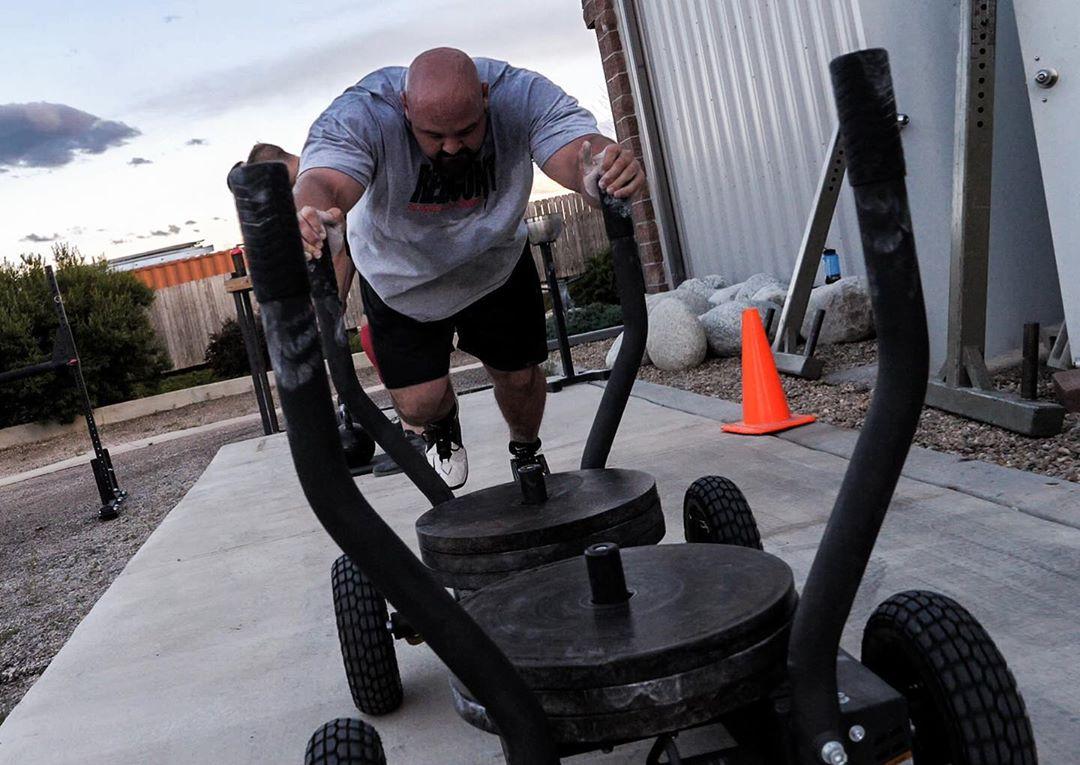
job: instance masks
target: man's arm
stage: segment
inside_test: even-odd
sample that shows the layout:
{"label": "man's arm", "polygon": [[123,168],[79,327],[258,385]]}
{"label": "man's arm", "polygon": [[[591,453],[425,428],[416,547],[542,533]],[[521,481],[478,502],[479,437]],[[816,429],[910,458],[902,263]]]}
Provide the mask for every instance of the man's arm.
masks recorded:
{"label": "man's arm", "polygon": [[342,248],[339,252],[333,256],[333,264],[342,308],[343,312],[347,304],[347,299],[356,270],[348,250],[347,246]]}
{"label": "man's arm", "polygon": [[629,198],[646,186],[644,172],[630,149],[623,148],[610,139],[600,134],[592,134],[577,138],[556,151],[541,168],[546,175],[564,187],[579,193],[595,206],[599,206],[599,201],[595,196],[595,190],[591,188],[591,175],[597,175],[600,188],[608,191],[618,198]]}
{"label": "man's arm", "polygon": [[[336,229],[336,237],[343,244],[345,215],[359,201],[365,189],[359,182],[344,173],[327,168],[310,168],[300,175],[293,189],[297,214],[305,251],[311,257],[321,257],[322,242],[328,235],[327,229]],[[342,245],[338,244],[334,249],[340,249]]]}

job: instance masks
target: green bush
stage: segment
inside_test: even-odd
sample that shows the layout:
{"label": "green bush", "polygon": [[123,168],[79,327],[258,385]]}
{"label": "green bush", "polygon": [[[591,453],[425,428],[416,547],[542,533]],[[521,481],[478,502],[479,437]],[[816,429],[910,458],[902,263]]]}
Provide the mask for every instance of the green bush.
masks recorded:
{"label": "green bush", "polygon": [[[250,374],[250,366],[240,326],[236,319],[228,318],[222,325],[218,332],[212,335],[205,352],[205,361],[218,379],[229,379]],[[261,321],[256,317],[255,326],[258,346],[262,349],[264,366],[270,368]]]}
{"label": "green bush", "polygon": [[[574,335],[615,326],[621,323],[622,319],[620,306],[595,303],[570,309],[566,315],[567,335]],[[549,340],[556,338],[556,330],[554,316],[547,318],[547,335]]]}
{"label": "green bush", "polygon": [[220,380],[212,369],[203,369],[199,368],[185,373],[166,376],[159,381],[152,393],[146,395],[157,395],[213,383]]}
{"label": "green bush", "polygon": [[[62,243],[53,247],[54,267],[79,354],[90,400],[95,407],[126,400],[135,396],[141,381],[153,379],[168,368],[167,358],[148,319],[147,310],[153,299],[153,291],[127,272],[111,272],[103,259],[88,261],[74,248]],[[49,360],[58,323],[44,271],[44,259],[39,255],[22,255],[18,263],[0,263],[0,372]],[[0,427],[28,422],[50,420],[69,422],[82,412],[78,395],[68,373],[42,375],[3,385],[3,405],[0,409]]]}
{"label": "green bush", "polygon": [[611,249],[607,249],[592,257],[587,261],[585,270],[581,276],[569,284],[569,292],[574,303],[584,306],[591,304],[618,304],[619,302],[612,262]]}

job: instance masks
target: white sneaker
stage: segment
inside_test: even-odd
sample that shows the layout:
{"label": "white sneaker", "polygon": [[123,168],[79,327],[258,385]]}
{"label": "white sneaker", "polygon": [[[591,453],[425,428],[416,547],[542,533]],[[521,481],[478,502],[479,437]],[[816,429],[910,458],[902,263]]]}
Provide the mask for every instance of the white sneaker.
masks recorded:
{"label": "white sneaker", "polygon": [[424,432],[424,439],[428,447],[426,453],[428,461],[450,489],[457,489],[464,485],[468,476],[468,464],[467,453],[463,446],[456,406],[454,411],[444,419],[427,427]]}

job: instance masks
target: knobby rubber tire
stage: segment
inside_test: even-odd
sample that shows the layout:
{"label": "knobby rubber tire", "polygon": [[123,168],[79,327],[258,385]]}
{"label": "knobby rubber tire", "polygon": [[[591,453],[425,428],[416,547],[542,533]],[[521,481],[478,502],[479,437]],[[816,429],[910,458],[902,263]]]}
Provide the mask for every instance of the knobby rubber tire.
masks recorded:
{"label": "knobby rubber tire", "polygon": [[380,737],[374,728],[368,724],[359,720],[346,718],[339,718],[326,723],[312,735],[308,742],[305,754],[305,765],[387,765]]}
{"label": "knobby rubber tire", "polygon": [[1023,700],[1005,660],[987,632],[967,610],[948,597],[928,591],[907,591],[893,596],[881,604],[867,621],[862,642],[862,662],[907,698],[913,731],[914,765],[1037,765],[1036,745]]}
{"label": "knobby rubber tire", "polygon": [[763,546],[758,528],[751,509],[744,495],[734,482],[721,476],[705,476],[694,481],[685,492],[683,508],[684,534],[686,541],[733,545],[761,550]]}
{"label": "knobby rubber tire", "polygon": [[343,555],[335,561],[332,570],[332,589],[338,632],[346,674],[354,703],[360,711],[372,715],[382,715],[396,710],[402,703],[403,691],[393,638],[388,626],[389,619],[386,601],[348,557]]}

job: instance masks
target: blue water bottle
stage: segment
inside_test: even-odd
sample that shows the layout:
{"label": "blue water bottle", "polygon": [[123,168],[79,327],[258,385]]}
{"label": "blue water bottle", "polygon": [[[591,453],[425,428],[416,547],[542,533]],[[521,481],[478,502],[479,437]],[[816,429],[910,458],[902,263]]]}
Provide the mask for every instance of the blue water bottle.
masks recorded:
{"label": "blue water bottle", "polygon": [[839,280],[841,276],[839,256],[835,250],[830,248],[825,248],[823,255],[823,259],[825,271],[825,284],[831,284]]}

